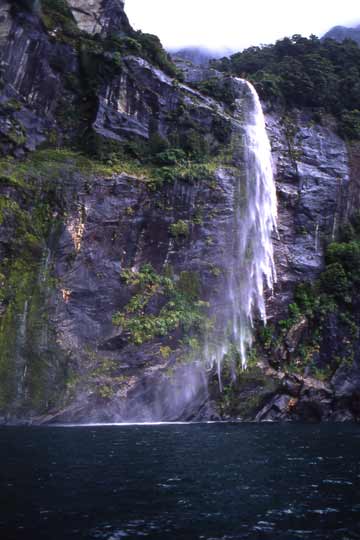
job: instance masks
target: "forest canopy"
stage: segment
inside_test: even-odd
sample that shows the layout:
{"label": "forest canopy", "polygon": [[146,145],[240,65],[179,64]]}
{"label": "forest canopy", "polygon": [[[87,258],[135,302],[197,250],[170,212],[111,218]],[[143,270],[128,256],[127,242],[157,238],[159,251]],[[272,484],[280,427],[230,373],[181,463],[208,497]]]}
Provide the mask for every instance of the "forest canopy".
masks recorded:
{"label": "forest canopy", "polygon": [[217,69],[252,81],[263,99],[273,102],[278,102],[289,108],[298,107],[308,107],[316,109],[318,112],[331,113],[339,120],[340,130],[344,137],[360,139],[360,49],[357,43],[349,39],[340,43],[332,39],[321,40],[312,34],[309,39],[297,34],[289,38],[285,38],[271,45],[251,47],[229,57],[212,61],[212,65]]}

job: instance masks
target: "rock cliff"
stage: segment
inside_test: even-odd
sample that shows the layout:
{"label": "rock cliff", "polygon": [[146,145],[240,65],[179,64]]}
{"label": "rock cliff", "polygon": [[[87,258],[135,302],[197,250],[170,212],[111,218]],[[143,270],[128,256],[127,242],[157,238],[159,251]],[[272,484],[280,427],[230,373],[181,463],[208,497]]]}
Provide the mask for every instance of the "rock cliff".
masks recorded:
{"label": "rock cliff", "polygon": [[[243,176],[243,150],[244,119],[250,98],[246,83],[212,70],[185,64],[173,65],[155,37],[131,30],[122,1],[43,0],[40,5],[3,3],[0,12],[0,51],[1,73],[0,126],[1,175],[0,182],[0,414],[2,421],[50,422],[180,420],[231,418],[265,420],[355,420],[360,416],[360,368],[358,332],[350,334],[339,313],[328,314],[315,347],[307,313],[290,318],[288,311],[299,283],[315,281],[324,269],[326,245],[349,220],[359,195],[356,154],[336,134],[332,119],[316,125],[305,110],[285,111],[280,108],[267,111],[267,127],[273,150],[279,203],[278,236],[273,237],[279,278],[273,295],[268,295],[269,327],[259,329],[249,368],[235,375],[225,364],[222,375],[224,390],[220,393],[216,371],[200,361],[203,335],[215,334],[222,312],[222,295],[227,279],[226,254],[230,252],[233,228],[233,192]],[[209,92],[208,79],[218,80],[218,93]],[[307,345],[306,363],[298,351]],[[353,355],[344,351],[350,339]]]}
{"label": "rock cliff", "polygon": [[106,35],[113,31],[126,33],[130,31],[130,26],[124,10],[124,1],[120,0],[69,0],[68,4],[79,28],[81,30],[90,34],[101,34]]}

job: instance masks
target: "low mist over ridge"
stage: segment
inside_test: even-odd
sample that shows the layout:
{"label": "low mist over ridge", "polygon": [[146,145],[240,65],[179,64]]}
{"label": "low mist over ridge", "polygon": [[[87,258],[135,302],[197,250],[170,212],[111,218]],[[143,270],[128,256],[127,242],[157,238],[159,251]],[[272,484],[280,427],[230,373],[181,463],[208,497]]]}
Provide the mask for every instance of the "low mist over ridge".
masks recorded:
{"label": "low mist over ridge", "polygon": [[229,49],[211,49],[204,47],[187,47],[177,50],[169,50],[170,54],[175,58],[179,58],[183,60],[187,60],[191,62],[196,65],[207,65],[211,59],[217,59],[221,58],[225,56],[229,56],[236,51]]}
{"label": "low mist over ridge", "polygon": [[[168,51],[175,60],[180,59],[185,61],[189,61],[195,65],[200,66],[207,66],[211,60],[218,60],[222,58],[230,57],[235,54],[246,50],[248,48],[236,50],[229,48],[211,48],[203,46],[189,46],[178,49],[174,48],[167,49]],[[360,45],[360,24],[351,27],[338,25],[333,27],[324,34],[319,40],[330,39],[328,38],[341,42],[347,39],[351,39]],[[266,45],[261,44],[260,47],[264,47]],[[283,39],[287,39],[285,35]]]}
{"label": "low mist over ridge", "polygon": [[323,37],[323,39],[330,38],[340,42],[344,41],[346,39],[352,39],[360,45],[360,24],[354,27],[336,26],[330,29]]}
{"label": "low mist over ridge", "polygon": [[137,29],[157,35],[167,49],[174,51],[189,47],[207,48],[213,50],[230,49],[236,51],[252,46],[271,43],[286,36],[297,34],[308,36],[314,34],[321,36],[331,28],[337,25],[351,26],[359,20],[358,2],[354,0],[345,0],[341,3],[331,3],[320,0],[315,3],[308,0],[304,0],[301,5],[294,5],[284,0],[274,0],[270,3],[255,1],[245,6],[237,0],[224,0],[220,4],[214,0],[199,0],[195,2],[188,0],[177,1],[155,0],[148,2],[141,0],[127,0],[126,11],[132,25]]}

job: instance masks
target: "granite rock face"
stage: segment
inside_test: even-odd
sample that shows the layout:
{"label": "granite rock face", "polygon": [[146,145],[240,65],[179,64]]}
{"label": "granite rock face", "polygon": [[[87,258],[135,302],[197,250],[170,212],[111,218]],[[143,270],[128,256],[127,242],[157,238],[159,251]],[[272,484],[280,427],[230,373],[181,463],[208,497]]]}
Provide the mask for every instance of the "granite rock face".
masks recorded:
{"label": "granite rock face", "polygon": [[295,112],[292,118],[280,116],[272,113],[267,116],[268,130],[271,141],[276,175],[279,206],[278,239],[274,239],[278,277],[278,288],[270,309],[277,310],[277,305],[285,307],[291,301],[293,284],[299,281],[311,280],[318,276],[324,265],[324,253],[325,243],[336,238],[339,226],[343,223],[347,213],[348,195],[350,187],[350,164],[348,150],[344,141],[340,139],[330,127],[315,125],[300,112]]}
{"label": "granite rock face", "polygon": [[124,10],[124,0],[67,0],[79,28],[83,31],[92,34],[107,34],[113,31],[125,33],[129,31],[130,26]]}
{"label": "granite rock face", "polygon": [[37,11],[33,11],[26,9],[14,12],[14,8],[5,3],[2,8],[3,12],[3,19],[0,25],[2,34],[0,52],[0,63],[2,86],[0,101],[0,132],[3,154],[8,152],[20,155],[27,151],[32,151],[47,140],[56,129],[55,111],[61,102],[69,97],[64,86],[64,79],[59,73],[59,65],[65,66],[69,73],[77,70],[77,61],[73,51],[63,43],[53,43],[50,36],[45,32]]}
{"label": "granite rock face", "polygon": [[[38,11],[21,10],[14,13],[6,2],[0,8],[0,51],[2,86],[0,98],[0,146],[2,155],[27,156],[19,177],[6,174],[0,185],[0,281],[5,293],[0,296],[0,414],[2,421],[57,422],[219,419],[228,417],[261,421],[296,420],[350,420],[359,419],[359,357],[350,365],[341,365],[330,381],[286,373],[282,365],[307,333],[306,319],[289,330],[273,368],[264,359],[231,389],[234,407],[223,406],[228,395],[220,394],[215,371],[199,360],[197,337],[177,329],[138,343],[113,320],[115,314],[123,311],[140,291],[123,279],[124,271],[136,272],[149,263],[157,275],[194,288],[205,308],[204,318],[213,324],[222,312],[222,292],[226,286],[226,255],[231,244],[235,192],[243,174],[242,136],[244,130],[241,106],[245,110],[248,97],[245,83],[238,79],[227,79],[228,87],[242,105],[236,108],[197,91],[192,85],[224,76],[210,69],[179,63],[184,83],[172,78],[147,57],[129,51],[106,49],[99,53],[99,44],[115,31],[120,41],[131,34],[122,1],[67,1],[81,34],[46,27]],[[316,279],[324,266],[324,246],[348,217],[358,194],[358,181],[346,146],[330,124],[320,127],[309,120],[306,111],[294,111],[290,117],[280,110],[267,112],[267,127],[273,150],[279,205],[278,235],[274,235],[278,280],[273,296],[268,298],[268,316],[273,324],[286,316],[297,283]],[[205,167],[170,168],[171,178],[160,181],[153,166],[141,166],[135,159],[121,170],[92,164],[71,152],[60,151],[76,134],[106,145],[147,145],[156,138],[174,146],[188,137],[210,153]],[[339,322],[328,319],[320,361],[324,362],[342,336]],[[166,304],[165,296],[156,290],[143,310],[148,318],[157,317]],[[99,66],[106,67],[95,77]]]}
{"label": "granite rock face", "polygon": [[[198,276],[200,282],[212,288],[219,279],[211,274],[216,262],[216,251],[210,248],[207,239],[219,237],[220,220],[208,217],[215,207],[224,222],[226,213],[231,214],[223,184],[236,181],[232,172],[223,171],[216,189],[203,186],[201,190],[178,183],[159,194],[152,194],[139,179],[128,175],[94,180],[92,185],[78,191],[75,208],[71,211],[55,252],[56,276],[62,286],[64,301],[60,298],[56,310],[58,340],[63,348],[70,347],[77,364],[76,371],[85,369],[86,384],[80,385],[77,396],[70,410],[65,410],[56,416],[57,421],[80,419],[89,415],[99,421],[124,421],[189,419],[202,417],[204,406],[211,417],[205,373],[201,365],[187,365],[178,360],[183,349],[179,335],[175,334],[139,346],[129,343],[121,329],[112,323],[112,316],[128,302],[130,292],[121,279],[121,271],[127,268],[139,268],[149,262],[160,274],[167,265],[178,277],[184,272]],[[190,224],[190,232],[186,238],[177,240],[169,235],[169,227],[180,220]],[[112,400],[102,400],[99,396],[102,387],[117,379]],[[111,374],[105,372],[97,377],[95,369],[111,364]],[[201,225],[194,224],[193,219],[200,209],[205,217]],[[202,296],[207,298],[209,294],[204,290]],[[161,350],[168,351],[163,359]]]}
{"label": "granite rock face", "polygon": [[[180,121],[177,126],[180,136],[191,129],[191,122],[201,126],[205,138],[212,144],[216,145],[216,140],[226,138],[229,142],[230,136],[226,134],[226,130],[230,131],[232,119],[224,110],[221,104],[217,104],[214,100],[201,94],[188,86],[181,84],[174,84],[174,80],[144,59],[136,56],[127,56],[123,58],[124,68],[121,75],[114,77],[109,85],[105,85],[101,90],[99,97],[99,105],[93,126],[97,133],[120,142],[137,136],[148,140],[154,128],[162,137],[169,137],[174,127],[174,118],[181,115],[181,107],[191,111],[191,121],[181,126]],[[224,129],[223,133],[214,135],[219,124],[219,130]]]}

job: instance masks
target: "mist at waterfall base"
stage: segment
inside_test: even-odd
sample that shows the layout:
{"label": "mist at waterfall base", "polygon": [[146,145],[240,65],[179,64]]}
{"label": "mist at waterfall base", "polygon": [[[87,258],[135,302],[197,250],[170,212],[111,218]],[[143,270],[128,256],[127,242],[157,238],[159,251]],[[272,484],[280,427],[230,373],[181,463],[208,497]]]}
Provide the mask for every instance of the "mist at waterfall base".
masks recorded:
{"label": "mist at waterfall base", "polygon": [[5,540],[60,540],[77,539],[118,540],[144,537],[153,540],[197,539],[300,540],[350,540],[360,538],[360,433],[358,427],[349,425],[335,426],[228,424],[179,425],[65,428],[0,428],[1,475],[0,480],[0,537]]}

